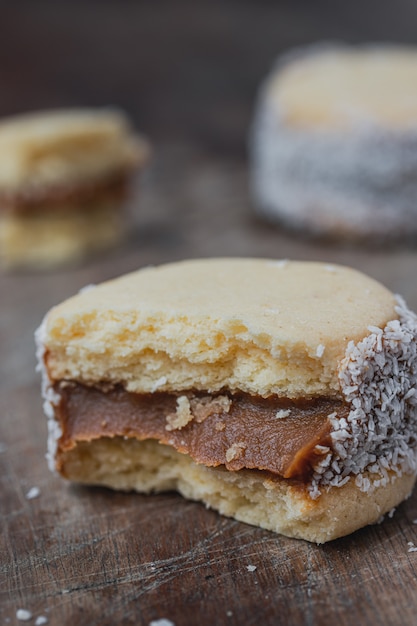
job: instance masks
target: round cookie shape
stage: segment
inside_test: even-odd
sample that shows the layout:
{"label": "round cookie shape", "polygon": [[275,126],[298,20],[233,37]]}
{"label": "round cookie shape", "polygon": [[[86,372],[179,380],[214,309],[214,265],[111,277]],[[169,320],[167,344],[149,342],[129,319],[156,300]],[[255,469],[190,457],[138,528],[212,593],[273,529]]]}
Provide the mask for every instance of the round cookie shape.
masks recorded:
{"label": "round cookie shape", "polygon": [[263,217],[309,234],[351,239],[384,240],[413,239],[416,234],[417,173],[417,51],[413,46],[377,45],[350,46],[339,44],[323,44],[292,51],[280,57],[261,88],[250,137],[251,185],[255,209]]}

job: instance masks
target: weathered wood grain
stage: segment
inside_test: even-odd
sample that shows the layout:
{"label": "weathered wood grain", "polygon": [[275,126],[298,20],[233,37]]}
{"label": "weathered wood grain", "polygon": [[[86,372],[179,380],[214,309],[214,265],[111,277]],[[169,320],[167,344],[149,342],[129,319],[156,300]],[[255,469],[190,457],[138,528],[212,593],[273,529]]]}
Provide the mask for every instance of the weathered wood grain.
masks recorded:
{"label": "weathered wood grain", "polygon": [[[155,140],[154,160],[131,207],[132,225],[129,241],[117,250],[76,267],[43,274],[18,272],[0,277],[0,624],[16,624],[16,610],[28,609],[35,618],[46,615],[49,625],[148,625],[153,619],[168,618],[178,626],[215,625],[415,626],[417,611],[417,553],[409,550],[417,541],[417,499],[416,493],[383,523],[321,547],[286,538],[221,517],[198,503],[187,502],[175,494],[144,496],[71,486],[49,472],[45,463],[46,426],[42,411],[39,376],[35,371],[34,331],[49,307],[85,286],[145,265],[189,257],[231,255],[308,259],[349,264],[372,275],[403,296],[417,310],[417,248],[397,246],[389,249],[313,241],[290,234],[254,219],[249,196],[245,141],[256,87],[278,48],[322,37],[413,39],[417,7],[403,0],[392,17],[389,2],[339,3],[272,3],[188,1],[148,3],[55,2],[44,0],[38,2],[2,3],[0,50],[0,114],[53,105],[118,103],[130,111],[140,127]],[[39,488],[39,497],[27,498],[32,487]]]}

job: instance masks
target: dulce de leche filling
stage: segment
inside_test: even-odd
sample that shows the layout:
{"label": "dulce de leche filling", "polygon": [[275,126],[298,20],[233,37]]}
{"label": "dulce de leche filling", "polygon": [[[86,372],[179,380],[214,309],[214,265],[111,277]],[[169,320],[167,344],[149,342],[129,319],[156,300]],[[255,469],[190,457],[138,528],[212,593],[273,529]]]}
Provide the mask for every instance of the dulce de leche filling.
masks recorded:
{"label": "dulce de leche filling", "polygon": [[82,204],[83,208],[93,202],[122,202],[127,198],[130,172],[126,170],[109,175],[101,180],[88,182],[80,184],[73,184],[48,187],[48,186],[26,190],[13,194],[0,191],[0,211],[18,214],[26,214],[43,213],[51,209],[54,211],[67,209],[69,205],[75,205]]}
{"label": "dulce de leche filling", "polygon": [[89,442],[99,438],[119,436],[141,440],[154,439],[190,456],[196,463],[214,467],[222,465],[229,470],[251,469],[264,470],[281,477],[308,480],[313,468],[329,450],[331,444],[329,415],[336,412],[339,418],[347,417],[349,409],[342,401],[332,398],[317,398],[295,401],[274,396],[267,399],[242,393],[233,394],[223,393],[208,396],[198,392],[186,392],[182,395],[159,392],[148,394],[131,393],[118,386],[106,391],[72,382],[62,382],[54,385],[61,398],[56,410],[56,416],[62,428],[56,459],[57,469],[63,471],[65,453],[75,447],[78,442]]}

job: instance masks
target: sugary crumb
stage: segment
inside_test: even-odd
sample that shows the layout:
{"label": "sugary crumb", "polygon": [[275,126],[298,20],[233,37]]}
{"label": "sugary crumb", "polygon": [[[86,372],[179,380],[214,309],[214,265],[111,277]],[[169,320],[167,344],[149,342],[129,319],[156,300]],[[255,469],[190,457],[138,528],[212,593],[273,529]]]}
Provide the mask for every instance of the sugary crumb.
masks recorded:
{"label": "sugary crumb", "polygon": [[35,621],[35,626],[43,626],[44,624],[48,623],[48,619],[46,616],[40,615],[42,616],[38,616]]}
{"label": "sugary crumb", "polygon": [[247,565],[247,569],[249,572],[253,572],[258,568],[254,565]]}
{"label": "sugary crumb", "polygon": [[160,378],[155,381],[152,387],[151,391],[152,393],[156,391],[159,388],[165,385],[167,381],[167,377],[165,376],[161,376]]}
{"label": "sugary crumb", "polygon": [[281,409],[283,410],[278,410],[275,415],[276,418],[279,419],[283,419],[287,417],[291,414],[291,410],[289,409]]}
{"label": "sugary crumb", "polygon": [[16,612],[16,618],[20,621],[28,621],[32,619],[32,614],[29,610],[23,609],[18,609]]}
{"label": "sugary crumb", "polygon": [[28,499],[28,500],[37,498],[40,494],[40,490],[38,487],[34,486],[26,493],[26,499]]}
{"label": "sugary crumb", "polygon": [[413,552],[417,552],[417,547],[415,547],[414,543],[410,541],[408,542],[407,543],[408,547],[408,551],[409,553]]}
{"label": "sugary crumb", "polygon": [[232,404],[232,400],[226,395],[221,395],[216,397],[206,396],[198,398],[190,398],[190,405],[192,413],[197,423],[201,423],[206,419],[212,415],[215,414],[229,413]]}
{"label": "sugary crumb", "polygon": [[161,619],[153,620],[149,623],[149,626],[175,626],[175,623],[168,619],[164,618],[159,618]]}
{"label": "sugary crumb", "polygon": [[232,617],[233,616],[233,612],[229,610],[226,612],[226,616],[228,617]]}
{"label": "sugary crumb", "polygon": [[175,430],[180,430],[186,426],[193,419],[193,415],[190,406],[190,402],[187,396],[184,395],[177,398],[177,406],[176,413],[167,415],[166,420],[167,421],[166,430],[170,431]]}
{"label": "sugary crumb", "polygon": [[233,401],[226,395],[221,395],[214,398],[212,396],[196,397],[189,397],[184,395],[177,398],[177,404],[176,413],[167,415],[166,420],[167,421],[166,430],[170,431],[175,430],[180,430],[186,426],[194,419],[199,424],[212,415],[217,414],[229,413]]}
{"label": "sugary crumb", "polygon": [[232,445],[226,452],[226,461],[229,462],[239,458],[242,454],[242,452],[246,449],[247,445],[243,442],[239,442],[232,444]]}
{"label": "sugary crumb", "polygon": [[325,346],[323,344],[319,344],[317,347],[316,351],[316,355],[319,359],[320,358],[323,356],[325,350]]}
{"label": "sugary crumb", "polygon": [[396,509],[395,507],[391,509],[388,513],[388,517],[391,518],[394,516]]}
{"label": "sugary crumb", "polygon": [[412,520],[412,524],[417,524],[417,519],[413,519],[415,520]]}

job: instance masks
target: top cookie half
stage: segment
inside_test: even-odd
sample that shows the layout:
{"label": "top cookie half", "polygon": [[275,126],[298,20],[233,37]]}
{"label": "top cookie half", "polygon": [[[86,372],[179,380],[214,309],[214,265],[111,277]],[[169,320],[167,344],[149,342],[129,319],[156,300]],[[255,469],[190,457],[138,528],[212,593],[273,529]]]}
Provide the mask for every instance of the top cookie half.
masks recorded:
{"label": "top cookie half", "polygon": [[0,120],[0,193],[3,204],[6,198],[26,200],[28,195],[40,191],[100,181],[109,177],[132,170],[146,161],[149,153],[149,147],[146,141],[134,132],[126,115],[119,109],[72,109],[52,110],[22,114]]}
{"label": "top cookie half", "polygon": [[392,293],[374,280],[352,269],[335,265],[255,259],[212,259],[187,261],[143,269],[120,278],[86,290],[52,309],[38,334],[49,381],[74,380],[90,385],[105,384],[121,384],[129,391],[141,393],[159,391],[204,390],[212,393],[224,389],[267,397],[274,394],[289,398],[339,395],[341,367],[349,342],[357,344],[374,329],[384,329],[388,322],[398,318],[397,303]]}
{"label": "top cookie half", "polygon": [[268,85],[268,96],[285,124],[295,129],[339,131],[353,130],[368,125],[384,128],[388,131],[397,132],[415,129],[417,121],[417,51],[414,46],[373,44],[358,46],[318,44],[292,52],[283,58]]}

